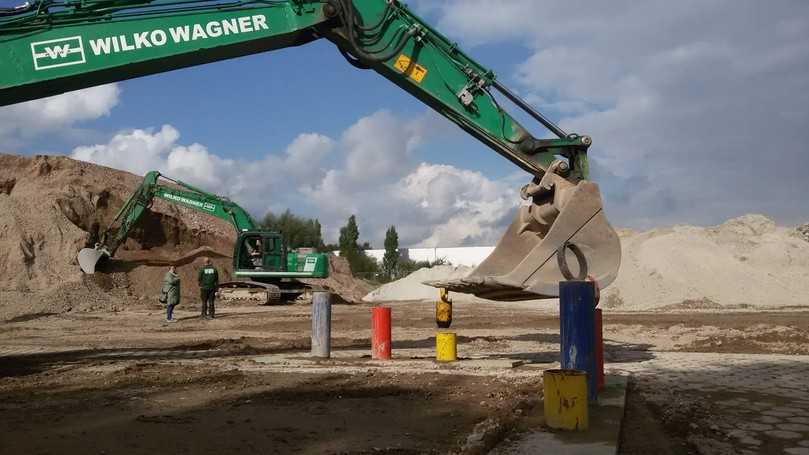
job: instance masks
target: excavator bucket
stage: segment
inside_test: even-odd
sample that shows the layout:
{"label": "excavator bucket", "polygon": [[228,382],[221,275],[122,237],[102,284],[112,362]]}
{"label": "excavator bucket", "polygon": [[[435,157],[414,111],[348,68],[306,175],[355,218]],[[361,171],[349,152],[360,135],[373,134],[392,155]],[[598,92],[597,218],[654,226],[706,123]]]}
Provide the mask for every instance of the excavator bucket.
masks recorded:
{"label": "excavator bucket", "polygon": [[78,254],[77,258],[82,271],[87,274],[94,274],[96,266],[100,259],[107,256],[108,258],[109,254],[104,248],[83,248]]}
{"label": "excavator bucket", "polygon": [[453,280],[424,282],[429,285],[493,300],[506,301],[528,300],[559,297],[559,281],[592,277],[604,288],[616,278],[620,262],[621,250],[618,236],[605,217],[599,190],[595,183],[584,180],[575,185],[549,171],[539,184],[530,184],[523,188],[523,196],[531,203],[521,206],[512,223],[492,253],[467,277]]}

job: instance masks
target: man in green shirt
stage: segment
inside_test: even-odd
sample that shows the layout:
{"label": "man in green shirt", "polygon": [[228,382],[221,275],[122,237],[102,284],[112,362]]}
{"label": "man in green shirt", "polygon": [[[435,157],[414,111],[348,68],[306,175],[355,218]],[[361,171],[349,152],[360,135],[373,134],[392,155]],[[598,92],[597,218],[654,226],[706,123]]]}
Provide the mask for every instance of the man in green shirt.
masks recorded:
{"label": "man in green shirt", "polygon": [[203,260],[203,266],[198,273],[198,280],[202,302],[202,308],[201,319],[213,319],[215,314],[215,308],[214,304],[215,296],[219,280],[218,277],[218,272],[211,262],[210,258],[205,257]]}

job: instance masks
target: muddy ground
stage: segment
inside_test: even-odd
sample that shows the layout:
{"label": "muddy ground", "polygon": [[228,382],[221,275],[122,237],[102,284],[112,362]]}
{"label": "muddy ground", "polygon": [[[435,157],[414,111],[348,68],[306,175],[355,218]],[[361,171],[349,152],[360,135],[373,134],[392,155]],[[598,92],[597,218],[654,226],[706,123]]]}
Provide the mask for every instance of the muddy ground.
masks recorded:
{"label": "muddy ground", "polygon": [[[31,454],[91,453],[124,454],[185,453],[396,453],[483,453],[541,421],[541,371],[558,362],[558,318],[553,314],[520,304],[456,304],[453,328],[458,334],[460,363],[440,366],[431,360],[435,331],[432,304],[411,302],[393,304],[394,361],[382,362],[369,359],[370,305],[334,306],[332,360],[317,361],[308,357],[310,306],[303,304],[270,307],[220,306],[216,321],[199,321],[196,308],[180,306],[178,324],[165,324],[159,307],[139,306],[118,312],[29,313],[0,322],[0,453]],[[631,374],[630,391],[619,453],[799,453],[809,445],[809,399],[804,374],[809,368],[809,311],[610,313],[604,315],[607,369],[615,374]],[[744,430],[756,413],[784,421]],[[743,397],[753,397],[748,409]]]}

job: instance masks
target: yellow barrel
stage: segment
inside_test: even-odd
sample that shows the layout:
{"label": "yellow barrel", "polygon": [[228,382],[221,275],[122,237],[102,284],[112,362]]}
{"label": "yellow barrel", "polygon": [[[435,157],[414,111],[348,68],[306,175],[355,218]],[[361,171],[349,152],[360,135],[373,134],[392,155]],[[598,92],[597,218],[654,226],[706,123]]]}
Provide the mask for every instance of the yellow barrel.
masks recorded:
{"label": "yellow barrel", "polygon": [[442,362],[452,362],[457,360],[456,341],[456,334],[453,332],[438,332],[436,336],[436,360]]}
{"label": "yellow barrel", "polygon": [[587,430],[589,422],[586,372],[579,370],[566,370],[557,369],[553,370],[546,370],[543,375],[544,401],[544,410],[545,420],[548,426],[555,429],[582,431]]}

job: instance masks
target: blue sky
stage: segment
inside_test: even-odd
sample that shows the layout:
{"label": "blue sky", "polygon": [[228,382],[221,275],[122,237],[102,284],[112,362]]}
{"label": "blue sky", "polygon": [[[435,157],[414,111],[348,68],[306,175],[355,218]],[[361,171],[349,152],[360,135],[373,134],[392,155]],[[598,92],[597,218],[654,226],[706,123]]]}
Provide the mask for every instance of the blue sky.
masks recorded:
{"label": "blue sky", "polygon": [[[223,157],[257,159],[269,152],[282,150],[300,133],[313,131],[335,137],[362,117],[384,109],[405,117],[414,117],[424,113],[428,107],[374,72],[358,70],[348,65],[330,42],[322,40],[301,47],[281,50],[120,82],[121,93],[118,102],[109,114],[77,125],[88,130],[86,136],[51,134],[27,142],[15,151],[19,153],[67,153],[75,147],[87,144],[87,138],[103,140],[121,130],[139,128],[158,128],[164,124],[171,124],[181,132],[183,143],[199,142]],[[513,172],[513,168],[496,154],[461,132],[452,130],[418,151],[426,161],[454,164],[463,163],[465,167],[486,172],[496,177]],[[488,66],[499,70],[507,82],[515,66],[531,54],[520,45],[497,44],[477,46],[474,55]]]}
{"label": "blue sky", "polygon": [[[602,186],[608,216],[616,226],[646,228],[676,223],[713,224],[750,212],[763,213],[786,225],[806,221],[809,160],[809,77],[809,3],[795,0],[764,4],[751,0],[617,2],[518,0],[416,0],[410,5],[497,74],[499,78],[569,130],[593,136],[591,155],[595,177]],[[330,43],[323,40],[310,45],[151,76],[60,97],[0,109],[0,152],[65,154],[138,173],[153,167],[232,197],[256,213],[287,208],[320,219],[331,238],[349,214],[357,213],[363,237],[379,244],[387,224],[396,224],[405,245],[493,244],[502,232],[517,202],[515,190],[528,180],[515,167],[373,72],[356,70],[345,62]]]}

